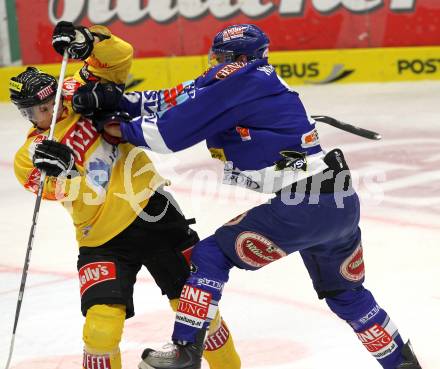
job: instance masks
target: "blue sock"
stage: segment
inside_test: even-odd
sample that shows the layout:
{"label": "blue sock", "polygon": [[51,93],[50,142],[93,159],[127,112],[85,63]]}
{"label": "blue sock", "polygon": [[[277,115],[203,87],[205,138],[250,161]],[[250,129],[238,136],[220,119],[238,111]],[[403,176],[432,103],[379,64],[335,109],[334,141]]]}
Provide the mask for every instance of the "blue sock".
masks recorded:
{"label": "blue sock", "polygon": [[359,339],[367,350],[372,354],[384,369],[396,369],[403,359],[401,353],[404,344],[397,328],[391,320],[386,312],[378,305],[370,291],[362,287],[352,290],[348,290],[341,293],[336,296],[326,298],[326,301],[331,310],[352,327]]}
{"label": "blue sock", "polygon": [[232,265],[220,249],[213,236],[212,236],[197,243],[193,251],[191,259],[192,269],[191,274],[182,290],[176,314],[176,318],[172,338],[174,342],[179,341],[195,342],[195,338],[200,329],[208,327],[211,321],[216,315],[224,286],[228,279],[229,271]]}

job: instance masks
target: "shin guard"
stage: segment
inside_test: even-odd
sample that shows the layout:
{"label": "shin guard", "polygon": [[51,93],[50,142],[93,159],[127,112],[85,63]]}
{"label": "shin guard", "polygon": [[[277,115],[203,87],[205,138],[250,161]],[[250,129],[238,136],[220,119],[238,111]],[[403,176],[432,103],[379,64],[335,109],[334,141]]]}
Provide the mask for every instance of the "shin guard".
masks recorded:
{"label": "shin guard", "polygon": [[93,369],[97,368],[104,369],[121,369],[121,356],[119,348],[119,343],[121,339],[125,318],[125,306],[121,305],[95,305],[88,309],[83,331],[84,348],[83,363],[83,369]]}

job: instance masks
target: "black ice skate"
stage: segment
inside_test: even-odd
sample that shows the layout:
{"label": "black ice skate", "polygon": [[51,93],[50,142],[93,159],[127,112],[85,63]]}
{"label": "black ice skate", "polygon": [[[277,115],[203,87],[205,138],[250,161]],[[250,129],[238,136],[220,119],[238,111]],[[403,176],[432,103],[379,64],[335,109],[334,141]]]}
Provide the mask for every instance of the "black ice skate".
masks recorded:
{"label": "black ice skate", "polygon": [[142,355],[142,360],[138,367],[140,369],[201,369],[201,360],[203,352],[204,341],[206,330],[201,330],[197,336],[195,343],[188,343],[184,345],[177,343],[168,345],[168,351],[157,351],[147,348]]}
{"label": "black ice skate", "polygon": [[412,349],[412,347],[410,341],[408,341],[404,346],[402,349],[402,356],[404,357],[404,361],[395,369],[422,369]]}

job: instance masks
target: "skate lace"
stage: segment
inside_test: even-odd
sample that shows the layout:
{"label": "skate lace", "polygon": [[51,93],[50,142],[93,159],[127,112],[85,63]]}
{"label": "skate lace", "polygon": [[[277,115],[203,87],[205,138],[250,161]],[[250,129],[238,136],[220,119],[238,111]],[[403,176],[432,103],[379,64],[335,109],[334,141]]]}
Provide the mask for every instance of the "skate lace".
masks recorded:
{"label": "skate lace", "polygon": [[172,358],[176,356],[177,350],[178,350],[176,345],[172,343],[168,343],[163,346],[161,351],[154,351],[150,353],[150,356],[158,358]]}

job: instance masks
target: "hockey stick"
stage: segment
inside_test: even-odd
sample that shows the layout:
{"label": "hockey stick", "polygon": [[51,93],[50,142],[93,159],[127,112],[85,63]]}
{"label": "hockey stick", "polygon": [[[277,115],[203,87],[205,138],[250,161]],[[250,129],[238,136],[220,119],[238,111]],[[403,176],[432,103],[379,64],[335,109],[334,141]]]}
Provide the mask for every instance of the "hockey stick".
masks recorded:
{"label": "hockey stick", "polygon": [[375,140],[379,140],[382,138],[380,134],[375,132],[346,123],[340,121],[334,118],[328,116],[320,115],[313,115],[312,118],[317,121],[328,124],[332,126],[351,133],[368,139]]}
{"label": "hockey stick", "polygon": [[[21,281],[17,303],[14,323],[8,359],[5,369],[8,369],[10,364],[14,347],[15,336],[19,317],[23,298],[26,281],[30,262],[30,258],[34,239],[35,232],[42,196],[46,176],[46,172],[42,171],[32,220],[32,224],[29,236],[27,249],[22,274]],[[49,141],[53,139],[54,132],[57,115],[61,98],[61,92],[68,60],[68,54],[66,50],[63,56],[59,80],[55,97],[55,103],[48,137]]]}

